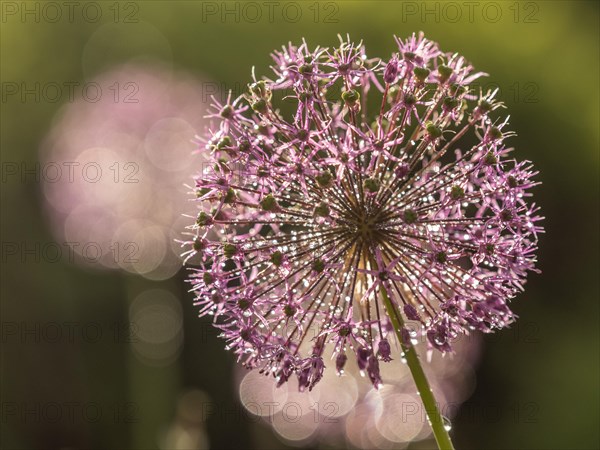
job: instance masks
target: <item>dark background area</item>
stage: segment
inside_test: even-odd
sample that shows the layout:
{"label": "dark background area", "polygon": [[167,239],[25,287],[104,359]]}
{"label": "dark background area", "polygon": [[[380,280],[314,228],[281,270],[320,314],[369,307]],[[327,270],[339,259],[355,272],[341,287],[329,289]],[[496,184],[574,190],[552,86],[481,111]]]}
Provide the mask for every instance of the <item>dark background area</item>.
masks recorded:
{"label": "dark background area", "polygon": [[[498,87],[517,137],[511,139],[518,160],[531,159],[540,172],[534,198],[546,218],[538,256],[541,275],[534,274],[512,306],[520,318],[513,328],[485,338],[474,392],[454,418],[452,435],[458,449],[599,449],[598,173],[599,137],[599,14],[598,1],[473,2],[473,11],[457,1],[455,10],[441,2],[346,1],[338,2],[280,2],[271,19],[260,1],[261,19],[242,2],[147,1],[116,4],[121,15],[115,20],[115,2],[95,2],[103,15],[95,22],[76,9],[72,21],[63,8],[60,21],[39,2],[2,2],[0,75],[2,83],[0,143],[3,174],[1,186],[1,395],[0,449],[116,448],[137,450],[159,448],[166,429],[182,416],[180,394],[194,388],[205,392],[217,407],[203,425],[212,448],[288,448],[267,425],[221,413],[239,410],[233,358],[209,327],[209,319],[198,319],[181,269],[175,276],[157,282],[128,272],[72,263],[66,255],[55,262],[33,253],[8,252],[11,244],[31,248],[60,239],[52,231],[41,182],[30,176],[5,176],[6,163],[25,164],[29,169],[44,158],[42,142],[54,125],[59,111],[71,103],[67,97],[55,102],[9,94],[9,87],[54,82],[83,82],[132,59],[158,63],[234,89],[251,81],[251,66],[257,67],[257,74],[269,74],[270,52],[282,45],[306,38],[311,47],[336,45],[338,32],[364,41],[369,55],[386,58],[396,49],[393,36],[406,37],[421,30],[444,49],[462,53]],[[168,364],[152,366],[134,355],[127,337],[128,312],[133,299],[144,290],[157,288],[171,293],[182,303],[183,350]],[[93,342],[82,338],[51,340],[43,335],[49,323],[60,324],[100,324],[104,338]],[[56,402],[64,414],[68,403],[98,406],[104,414],[96,421],[76,411],[74,419],[53,421],[39,411]],[[35,10],[37,3],[40,14],[21,15],[24,5]],[[415,442],[410,448],[430,448],[432,441]],[[289,3],[295,4],[285,17],[281,8]],[[239,12],[221,16],[225,6]],[[308,447],[327,448],[315,440]],[[198,104],[198,115],[203,116],[205,105]],[[291,14],[301,10],[299,21]]]}

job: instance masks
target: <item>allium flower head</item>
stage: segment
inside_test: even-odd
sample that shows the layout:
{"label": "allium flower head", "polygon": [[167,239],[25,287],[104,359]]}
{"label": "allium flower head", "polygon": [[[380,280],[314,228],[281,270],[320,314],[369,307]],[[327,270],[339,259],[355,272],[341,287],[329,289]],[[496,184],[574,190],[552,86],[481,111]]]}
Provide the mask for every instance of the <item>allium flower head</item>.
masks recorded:
{"label": "allium flower head", "polygon": [[[376,387],[381,383],[379,364],[401,356],[390,317],[400,315],[405,321],[416,321],[431,347],[449,353],[454,338],[471,330],[490,331],[509,325],[515,319],[507,304],[522,288],[527,272],[534,269],[539,217],[536,206],[527,202],[535,173],[529,162],[515,162],[504,142],[511,135],[506,120],[496,117],[501,104],[495,97],[496,92],[475,92],[470,83],[482,76],[461,55],[441,52],[437,44],[415,35],[406,40],[397,39],[398,51],[387,61],[367,57],[363,46],[341,38],[337,49],[289,45],[273,53],[275,76],[251,82],[247,93],[235,100],[213,101],[214,128],[199,142],[212,156],[212,164],[197,177],[194,190],[200,211],[191,230],[190,248],[184,255],[197,261],[190,278],[201,314],[212,314],[228,345],[245,365],[276,377],[280,385],[296,374],[301,389],[311,388],[321,379],[325,366],[334,366],[341,373],[350,353]],[[324,360],[325,346],[331,346],[334,361]],[[386,308],[381,298],[387,294],[394,308]],[[412,334],[404,328],[400,334],[409,340]]]}

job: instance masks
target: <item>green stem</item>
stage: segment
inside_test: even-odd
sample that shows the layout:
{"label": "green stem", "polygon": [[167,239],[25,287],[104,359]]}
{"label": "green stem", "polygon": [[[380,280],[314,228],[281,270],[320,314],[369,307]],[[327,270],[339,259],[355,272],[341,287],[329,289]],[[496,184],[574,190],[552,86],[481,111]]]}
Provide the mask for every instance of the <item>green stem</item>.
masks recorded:
{"label": "green stem", "polygon": [[420,362],[419,358],[411,342],[404,342],[401,331],[404,325],[402,317],[395,307],[384,288],[381,284],[381,291],[385,306],[393,325],[395,331],[404,353],[405,358],[423,403],[439,449],[442,450],[454,450],[453,444],[445,427],[443,418],[439,411],[436,401]]}

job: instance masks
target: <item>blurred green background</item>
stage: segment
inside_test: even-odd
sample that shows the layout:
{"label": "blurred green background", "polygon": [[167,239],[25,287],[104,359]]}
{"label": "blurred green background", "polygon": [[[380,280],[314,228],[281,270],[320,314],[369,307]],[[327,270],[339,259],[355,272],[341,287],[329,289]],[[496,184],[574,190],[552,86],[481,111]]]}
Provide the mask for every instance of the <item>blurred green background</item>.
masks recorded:
{"label": "blurred green background", "polygon": [[[122,271],[82,267],[64,257],[56,261],[8,252],[11,243],[32,247],[53,241],[41,183],[32,177],[7,176],[6,162],[34,167],[40,156],[41,142],[50,131],[58,111],[71,102],[65,95],[57,103],[11,93],[14,86],[87,81],[114,66],[133,60],[158,61],[174,69],[236,88],[250,81],[252,65],[259,74],[267,74],[271,50],[305,37],[311,47],[336,45],[338,32],[365,42],[369,56],[388,57],[395,49],[393,34],[403,37],[422,30],[445,50],[463,54],[497,86],[518,136],[510,141],[517,149],[516,158],[533,160],[543,185],[535,189],[535,201],[541,205],[546,233],[541,238],[539,256],[541,275],[532,275],[526,289],[513,304],[520,319],[515,328],[486,338],[474,392],[455,419],[452,433],[458,449],[599,449],[599,368],[598,253],[599,57],[599,3],[594,1],[484,2],[396,2],[392,1],[290,2],[265,3],[172,1],[110,2],[75,2],[73,15],[59,2],[60,19],[47,2],[2,2],[0,71],[2,90],[0,142],[3,171],[1,190],[2,291],[1,394],[0,449],[106,448],[137,449],[165,448],[165,434],[182,413],[180,394],[191,389],[204,391],[221,411],[240,411],[233,372],[234,360],[192,307],[183,269],[167,280],[154,281]],[[126,337],[129,305],[139,293],[156,287],[170,292],[182,303],[184,340],[182,350],[171,363],[155,366],[136,358]],[[267,426],[214,412],[203,425],[211,448],[287,448]],[[91,344],[76,333],[73,341],[43,339],[46,324],[100,324],[105,338]],[[71,401],[74,419],[48,420],[51,413],[42,409],[56,403],[65,415]],[[82,419],[81,407],[93,405],[103,413],[99,417],[89,410]],[[414,444],[411,449],[432,446],[429,441]],[[310,447],[327,448],[316,440]]]}

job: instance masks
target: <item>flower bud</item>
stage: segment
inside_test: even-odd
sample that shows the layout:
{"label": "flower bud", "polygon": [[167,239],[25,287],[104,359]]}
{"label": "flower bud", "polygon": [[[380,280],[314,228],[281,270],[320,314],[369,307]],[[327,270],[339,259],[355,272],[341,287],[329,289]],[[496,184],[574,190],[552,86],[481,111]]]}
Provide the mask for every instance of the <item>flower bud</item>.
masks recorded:
{"label": "flower bud", "polygon": [[360,99],[360,95],[357,90],[351,89],[350,90],[344,91],[342,94],[342,99],[345,103],[347,106],[352,107],[356,105],[356,104]]}
{"label": "flower bud", "polygon": [[261,114],[265,114],[268,110],[268,106],[267,102],[263,99],[256,100],[258,101],[253,102],[251,106],[252,110],[256,112]]}
{"label": "flower bud", "polygon": [[201,227],[207,226],[212,224],[212,217],[207,214],[206,212],[202,211],[198,216],[196,222],[197,225]]}
{"label": "flower bud", "polygon": [[427,122],[425,127],[428,134],[432,139],[436,139],[442,136],[442,130],[433,123],[431,122]]}
{"label": "flower bud", "polygon": [[443,103],[445,108],[449,110],[452,110],[459,106],[460,102],[461,101],[453,97],[448,96],[444,98]]}
{"label": "flower bud", "polygon": [[345,353],[340,352],[336,358],[336,370],[338,374],[339,375],[343,374],[345,365],[348,358],[347,357]]}
{"label": "flower bud", "polygon": [[260,205],[263,210],[268,211],[276,211],[278,207],[277,201],[272,194],[268,194],[261,200]]}
{"label": "flower bud", "polygon": [[412,70],[416,78],[421,82],[425,82],[430,73],[430,70],[426,68],[416,67]]}
{"label": "flower bud", "polygon": [[440,65],[438,68],[438,78],[440,82],[440,83],[444,83],[449,80],[452,74],[453,74],[453,70],[449,67],[445,65]]}
{"label": "flower bud", "polygon": [[378,179],[374,178],[369,178],[364,181],[364,188],[370,193],[375,193],[379,191],[380,187],[380,182]]}
{"label": "flower bud", "polygon": [[403,214],[404,221],[408,224],[412,224],[416,222],[418,218],[418,216],[416,212],[412,209],[406,209]]}
{"label": "flower bud", "polygon": [[318,273],[322,273],[325,268],[325,264],[323,260],[321,259],[317,259],[313,262],[312,266],[312,270]]}
{"label": "flower bud", "polygon": [[276,267],[280,267],[282,265],[283,261],[283,253],[280,251],[276,251],[271,254],[270,259],[270,260]]}
{"label": "flower bud", "polygon": [[415,320],[420,321],[420,317],[416,309],[412,304],[408,303],[404,305],[403,310],[406,316],[409,320]]}
{"label": "flower bud", "polygon": [[328,217],[330,214],[330,209],[328,205],[324,202],[322,202],[315,208],[314,212],[316,216],[321,217]]}
{"label": "flower bud", "polygon": [[214,278],[212,274],[209,272],[204,272],[203,277],[203,281],[207,286],[212,284],[214,282]]}
{"label": "flower bud", "polygon": [[220,112],[220,115],[222,118],[229,119],[233,118],[234,114],[234,110],[232,106],[231,105],[227,105],[223,107]]}
{"label": "flower bud", "polygon": [[392,360],[391,355],[391,348],[389,343],[387,339],[383,339],[379,342],[378,347],[378,355],[384,362],[388,362]]}
{"label": "flower bud", "polygon": [[226,258],[231,258],[237,254],[238,253],[238,249],[237,245],[230,243],[225,243],[223,247],[223,253]]}
{"label": "flower bud", "polygon": [[452,186],[451,190],[450,195],[453,200],[458,200],[463,198],[465,194],[464,190],[461,186],[455,185],[456,186]]}
{"label": "flower bud", "polygon": [[315,179],[320,187],[325,188],[332,186],[333,176],[330,171],[326,170],[325,170],[316,175]]}
{"label": "flower bud", "polygon": [[269,101],[272,95],[271,90],[263,79],[254,83],[249,86],[251,92],[255,97]]}
{"label": "flower bud", "polygon": [[391,84],[396,80],[398,73],[398,61],[394,58],[392,58],[388,63],[385,69],[384,74],[384,80],[387,84]]}

